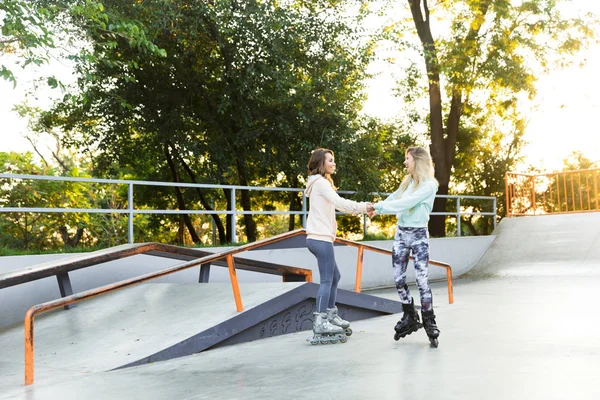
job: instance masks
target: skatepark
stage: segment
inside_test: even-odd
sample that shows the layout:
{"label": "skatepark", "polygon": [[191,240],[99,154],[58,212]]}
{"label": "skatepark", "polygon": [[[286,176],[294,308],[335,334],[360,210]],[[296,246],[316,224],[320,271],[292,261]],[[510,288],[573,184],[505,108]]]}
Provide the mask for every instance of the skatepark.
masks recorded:
{"label": "skatepark", "polygon": [[[282,283],[279,277],[271,282],[239,283],[245,310],[238,314],[229,283],[192,284],[173,281],[151,281],[83,301],[70,310],[56,309],[35,318],[35,384],[24,385],[23,323],[13,324],[0,330],[0,399],[57,399],[72,398],[101,399],[247,399],[270,398],[308,399],[317,398],[370,399],[600,399],[600,389],[594,380],[600,373],[600,326],[593,316],[600,279],[600,213],[590,213],[504,218],[483,250],[467,268],[453,268],[453,304],[449,303],[447,283],[432,266],[434,303],[440,334],[438,349],[431,347],[423,329],[398,341],[393,341],[393,327],[400,316],[393,308],[398,296],[392,287],[378,288],[376,279],[360,300],[349,289],[339,296],[342,303],[365,314],[352,321],[353,334],[346,343],[313,346],[306,342],[309,330],[274,335],[257,340],[224,343],[199,353],[155,360],[146,356],[193,339],[213,326],[225,326],[231,316],[249,315],[267,302],[273,315],[303,305],[304,300],[290,301],[304,289],[303,299],[310,299],[310,282],[291,281]],[[353,266],[341,274],[350,278],[345,289],[353,283]],[[303,268],[293,262],[302,258],[295,255],[288,257],[288,265]],[[432,254],[432,258],[447,263],[442,254]],[[365,264],[364,279],[368,284],[369,272]],[[417,288],[410,286],[414,297]]]}

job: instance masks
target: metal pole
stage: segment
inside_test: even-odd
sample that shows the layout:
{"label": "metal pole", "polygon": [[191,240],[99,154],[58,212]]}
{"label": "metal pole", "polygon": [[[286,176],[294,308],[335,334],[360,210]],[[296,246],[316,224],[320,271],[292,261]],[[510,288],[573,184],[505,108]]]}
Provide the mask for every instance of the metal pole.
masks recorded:
{"label": "metal pole", "polygon": [[531,178],[532,202],[533,214],[535,215],[536,213],[536,202],[535,183],[535,178],[533,175]]}
{"label": "metal pole", "polygon": [[302,195],[302,224],[303,228],[306,228],[307,212],[307,198],[303,190]]}
{"label": "metal pole", "polygon": [[457,210],[457,236],[460,237],[461,237],[461,216],[460,201],[460,197],[457,197],[457,206],[456,204]]}
{"label": "metal pole", "polygon": [[129,184],[128,187],[128,211],[129,209],[128,218],[128,240],[129,244],[134,243],[134,236],[133,221],[134,217],[133,196],[133,184]]}
{"label": "metal pole", "polygon": [[493,206],[494,214],[493,218],[494,226],[494,230],[496,229],[497,225],[497,200],[495,196],[493,199]]}
{"label": "metal pole", "polygon": [[231,234],[232,242],[233,244],[237,242],[236,233],[237,220],[236,215],[236,202],[235,189],[233,188],[232,187],[231,192],[230,199],[232,215],[231,222]]}

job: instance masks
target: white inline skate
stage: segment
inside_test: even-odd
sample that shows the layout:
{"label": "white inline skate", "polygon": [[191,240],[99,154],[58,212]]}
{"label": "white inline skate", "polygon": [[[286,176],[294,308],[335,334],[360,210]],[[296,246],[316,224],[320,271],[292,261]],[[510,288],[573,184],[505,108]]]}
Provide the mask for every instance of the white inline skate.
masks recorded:
{"label": "white inline skate", "polygon": [[314,312],[313,329],[313,336],[306,339],[313,345],[330,343],[334,344],[339,342],[344,343],[348,340],[344,332],[343,328],[332,325],[328,320],[327,313],[322,313]]}
{"label": "white inline skate", "polygon": [[350,322],[343,319],[339,316],[337,307],[327,309],[327,318],[330,323],[335,326],[341,327],[343,329],[346,336],[351,336],[353,331],[350,327]]}

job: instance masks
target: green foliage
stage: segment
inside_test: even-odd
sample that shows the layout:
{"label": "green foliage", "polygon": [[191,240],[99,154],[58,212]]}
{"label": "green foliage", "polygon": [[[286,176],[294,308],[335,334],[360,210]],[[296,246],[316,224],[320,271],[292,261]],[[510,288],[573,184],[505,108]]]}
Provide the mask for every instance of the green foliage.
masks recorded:
{"label": "green foliage", "polygon": [[[332,18],[337,7],[342,12],[343,2],[218,1],[190,3],[186,1],[146,2],[139,6],[118,1],[103,1],[105,12],[121,20],[140,22],[146,33],[167,55],[163,59],[152,52],[144,54],[118,35],[108,46],[103,30],[85,30],[93,46],[88,56],[77,59],[77,72],[82,77],[78,93],[70,94],[40,119],[41,129],[59,128],[65,132],[63,144],[76,147],[93,147],[96,154],[94,176],[116,176],[125,171],[128,176],[140,179],[203,182],[230,184],[301,187],[311,149],[321,146],[333,148],[349,167],[340,173],[340,180],[359,183],[370,190],[376,189],[380,174],[370,168],[379,146],[368,132],[356,135],[361,129],[358,115],[363,99],[362,91],[373,44],[362,39],[354,18]],[[189,191],[181,194],[177,207],[203,207],[227,199],[228,193]],[[171,201],[172,197],[151,190],[140,195],[142,199],[154,204]],[[244,216],[245,234],[250,241],[256,240],[256,221],[251,216]],[[245,211],[258,200],[242,190],[239,201]],[[292,209],[299,209],[298,197],[287,198]],[[75,19],[74,24],[84,30],[83,20]],[[133,69],[124,60],[135,60]]]}
{"label": "green foliage", "polygon": [[[85,42],[90,36],[94,36],[99,46],[106,49],[114,47],[117,40],[122,40],[138,52],[144,54],[148,53],[162,57],[166,56],[165,50],[158,47],[146,34],[146,30],[138,21],[122,18],[104,7],[103,2],[91,0],[3,0],[0,4],[0,54],[18,54],[23,68],[31,64],[39,66],[49,61],[49,52],[65,39],[70,44],[79,39]],[[138,67],[135,58],[127,60],[109,60],[101,53],[91,54],[84,46],[81,50],[67,57],[76,61],[95,61],[130,69]],[[0,64],[0,77],[11,82],[16,86],[17,82],[13,73],[6,65]],[[54,77],[49,77],[48,84],[54,88],[59,84]],[[94,79],[94,75],[87,75],[85,79]]]}
{"label": "green foliage", "polygon": [[[434,4],[421,0],[408,1],[418,36],[423,65],[422,96],[429,97],[430,110],[423,113],[423,122],[427,121],[431,140],[431,152],[436,168],[436,177],[440,183],[440,194],[446,194],[453,182],[455,188],[474,184],[465,168],[471,161],[473,150],[468,144],[475,141],[480,147],[487,141],[492,149],[498,141],[511,142],[516,145],[507,152],[484,151],[491,157],[486,163],[486,167],[472,175],[487,174],[485,192],[495,192],[496,183],[518,151],[523,119],[516,110],[520,98],[536,96],[535,81],[540,74],[557,65],[565,65],[571,60],[570,56],[584,48],[595,37],[591,27],[598,21],[590,17],[564,18],[557,4],[562,1],[548,0],[535,0],[520,2],[481,0],[443,1]],[[389,35],[403,48],[414,48],[412,38],[406,35]],[[434,234],[444,235],[444,220],[433,217]],[[443,211],[446,207],[446,200],[437,201],[433,211]],[[414,97],[414,84],[400,91]],[[417,81],[414,68],[405,84]],[[438,29],[440,25],[450,26],[449,30]],[[476,190],[473,194],[485,194]],[[481,154],[482,147],[476,148]]]}

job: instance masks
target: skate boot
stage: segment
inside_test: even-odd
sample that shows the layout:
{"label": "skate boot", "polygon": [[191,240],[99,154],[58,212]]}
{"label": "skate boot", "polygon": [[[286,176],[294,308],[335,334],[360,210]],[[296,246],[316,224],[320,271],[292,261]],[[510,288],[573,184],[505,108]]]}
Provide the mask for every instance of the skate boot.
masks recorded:
{"label": "skate boot", "polygon": [[432,310],[428,311],[423,311],[421,312],[423,320],[423,325],[432,346],[436,348],[438,347],[438,338],[440,332],[436,324],[434,311]]}
{"label": "skate boot", "polygon": [[395,329],[394,340],[398,340],[414,332],[423,327],[421,323],[418,315],[414,307],[414,301],[412,298],[410,304],[402,304],[403,311],[403,315],[400,321],[396,324]]}
{"label": "skate boot", "polygon": [[348,321],[344,320],[338,315],[338,311],[337,307],[327,309],[327,316],[329,323],[335,326],[341,327],[343,329],[346,336],[351,336],[352,330]]}
{"label": "skate boot", "polygon": [[311,344],[315,345],[320,343],[325,344],[330,343],[334,344],[338,342],[345,343],[347,338],[344,332],[343,328],[333,325],[328,320],[327,313],[322,313],[314,312],[313,329],[313,336],[307,339]]}

